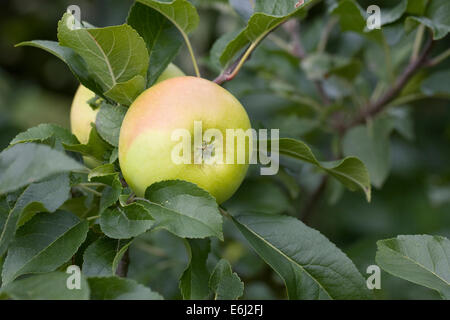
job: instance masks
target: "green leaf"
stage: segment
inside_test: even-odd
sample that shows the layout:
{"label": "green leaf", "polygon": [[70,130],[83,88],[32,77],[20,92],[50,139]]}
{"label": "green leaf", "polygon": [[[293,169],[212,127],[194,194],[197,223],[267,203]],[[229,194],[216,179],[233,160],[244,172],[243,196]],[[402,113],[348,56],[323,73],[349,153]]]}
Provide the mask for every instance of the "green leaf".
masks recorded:
{"label": "green leaf", "polygon": [[369,38],[376,41],[377,43],[382,44],[384,43],[383,39],[383,35],[380,29],[368,30],[366,27],[367,24],[364,10],[360,6],[357,1],[349,0],[343,0],[333,6],[330,10],[331,14],[336,15],[339,19],[340,26],[342,31],[351,31],[356,32]]}
{"label": "green leaf", "polygon": [[87,279],[91,290],[91,299],[94,300],[163,300],[162,296],[146,287],[130,279],[115,277],[95,277]]}
{"label": "green leaf", "polygon": [[[2,282],[1,273],[3,269],[4,260],[4,256],[0,256],[0,289],[2,285]],[[5,299],[2,296],[1,289],[0,290],[0,300]]]}
{"label": "green leaf", "polygon": [[102,161],[108,161],[112,150],[112,147],[106,142],[102,139],[97,130],[95,125],[91,124],[92,128],[89,135],[88,144],[76,144],[72,145],[64,144],[64,148],[67,150],[80,153],[85,156],[90,156],[96,159]]}
{"label": "green leaf", "polygon": [[[9,213],[11,209],[5,196],[1,197],[0,198],[0,230],[3,230],[5,224],[9,215]],[[1,251],[0,252],[0,256],[2,256]]]}
{"label": "green leaf", "polygon": [[307,8],[316,2],[316,0],[311,0],[307,1],[296,9],[296,3],[299,1],[291,0],[287,0],[282,2],[264,1],[257,2],[255,8],[255,12],[249,20],[246,27],[241,31],[237,37],[230,41],[221,54],[220,59],[221,64],[224,66],[232,59],[243,49],[248,46],[255,48],[266,36],[280,25],[290,19],[304,14]]}
{"label": "green leaf", "polygon": [[144,91],[146,86],[146,78],[140,75],[136,75],[131,79],[124,82],[118,83],[112,87],[112,88],[105,92],[105,96],[123,105],[128,106],[132,104],[134,100],[138,97],[138,95]]}
{"label": "green leaf", "polygon": [[17,227],[22,225],[32,217],[36,212],[53,212],[59,208],[70,196],[70,181],[67,174],[62,174],[45,181],[32,184],[26,188],[17,200],[14,206],[10,211],[5,220],[3,226],[0,227],[0,257],[6,251],[8,246],[14,237]]}
{"label": "green leaf", "polygon": [[366,299],[370,298],[365,281],[352,262],[347,256],[325,237],[317,231],[308,227],[294,217],[256,213],[233,216],[233,221],[258,254],[278,273],[285,283],[289,299]]}
{"label": "green leaf", "polygon": [[448,79],[450,79],[450,70],[441,70],[443,71],[438,71],[434,73],[423,81],[421,85],[421,89],[425,94],[430,96],[442,94],[445,95],[450,96],[450,88],[448,84]]}
{"label": "green leaf", "polygon": [[105,184],[110,186],[114,186],[116,182],[120,181],[119,176],[119,172],[116,171],[116,169],[115,165],[111,163],[107,163],[93,169],[92,169],[88,175],[88,181],[91,182],[96,182]]}
{"label": "green leaf", "polygon": [[254,6],[254,12],[259,13],[265,13],[269,15],[281,16],[285,16],[291,14],[293,10],[298,9],[298,3],[302,1],[294,0],[286,0],[280,3],[275,2],[271,0],[256,0]]}
{"label": "green leaf", "polygon": [[408,0],[400,0],[397,5],[388,8],[384,7],[381,8],[380,16],[381,20],[381,26],[395,22],[400,19],[405,12],[406,12],[408,5]]}
{"label": "green leaf", "polygon": [[242,296],[244,291],[244,283],[242,282],[237,274],[232,272],[231,266],[227,260],[221,259],[217,264],[212,273],[209,281],[209,285],[211,289],[215,294],[215,300],[235,300]]}
{"label": "green leaf", "polygon": [[392,126],[395,131],[399,133],[402,137],[410,141],[414,141],[414,126],[413,119],[411,114],[410,109],[402,108],[393,108],[387,112],[388,119],[392,122]]}
{"label": "green leaf", "polygon": [[444,237],[425,235],[403,235],[396,238],[381,240],[377,242],[376,262],[382,269],[393,275],[414,283],[421,285],[439,292],[443,299],[450,299],[450,240]]}
{"label": "green leaf", "polygon": [[339,18],[342,31],[353,31],[359,33],[363,31],[366,26],[366,21],[364,18],[364,14],[363,9],[359,6],[357,2],[350,0],[340,1],[336,6],[332,7],[331,13],[335,15]]}
{"label": "green leaf", "polygon": [[98,182],[103,183],[108,185],[112,185],[114,180],[114,178],[118,176],[118,172],[115,171],[115,166],[112,164],[105,164],[91,170],[89,174],[88,175],[88,180],[91,182]]}
{"label": "green leaf", "polygon": [[199,17],[196,9],[189,1],[185,0],[162,1],[154,0],[136,0],[139,2],[147,6],[152,8],[160,13],[173,23],[178,29],[182,34],[187,34],[195,30],[199,23]]}
{"label": "green leaf", "polygon": [[368,201],[370,202],[371,196],[371,188],[369,174],[366,167],[362,161],[355,157],[348,157],[340,161],[324,162],[319,162],[310,149],[306,144],[298,140],[285,138],[279,139],[279,150],[280,154],[314,164],[319,168],[323,170],[335,178],[350,190],[355,190],[359,189],[363,190]]}
{"label": "green leaf", "polygon": [[[239,188],[238,192],[229,200],[226,203],[226,207],[233,212],[237,212],[254,211],[275,214],[280,214],[286,212],[288,212],[291,207],[291,202],[286,192],[285,188],[282,187],[278,181],[274,181],[274,179],[266,179],[262,178],[260,179],[246,179]],[[299,188],[296,181],[294,181],[296,188]]]}
{"label": "green leaf", "polygon": [[309,79],[314,80],[319,80],[328,78],[331,75],[336,75],[340,76],[349,80],[353,80],[359,73],[362,66],[360,62],[356,60],[349,59],[342,57],[334,56],[324,53],[314,53],[307,56],[307,58],[303,59],[301,64],[307,75]]}
{"label": "green leaf", "polygon": [[86,250],[83,255],[83,261],[82,270],[83,274],[89,277],[107,277],[115,275],[119,262],[130,245],[132,241],[128,240],[115,240],[104,237],[92,243]]}
{"label": "green leaf", "polygon": [[100,200],[99,213],[103,213],[106,209],[112,206],[119,200],[122,190],[122,186],[118,178],[117,176],[112,186],[106,186],[102,192],[102,195]]}
{"label": "green leaf", "polygon": [[53,271],[72,257],[86,238],[88,230],[88,221],[82,221],[74,215],[65,211],[57,211],[54,213],[42,213],[38,214],[30,221],[18,230],[15,238],[10,247],[3,267],[2,278],[5,285],[21,275],[32,273],[41,273]]}
{"label": "green leaf", "polygon": [[109,164],[110,162],[111,164],[117,161],[115,160],[118,160],[118,148],[114,148],[111,153],[109,160]]}
{"label": "green leaf", "polygon": [[[337,15],[340,19],[341,27],[343,31],[354,31],[359,33],[366,32],[371,32],[366,27],[367,25],[366,14],[357,1],[349,0],[339,2],[336,6],[331,9],[332,13]],[[398,21],[406,11],[408,4],[408,0],[400,0],[393,6],[381,6],[380,18],[381,26],[383,26]]]}
{"label": "green leaf", "polygon": [[118,201],[122,191],[122,185],[120,181],[119,173],[115,171],[115,166],[112,164],[106,164],[93,169],[89,174],[87,179],[91,182],[95,182],[102,183],[106,185],[102,192],[102,196],[100,199],[99,213],[101,214],[104,210],[113,205]]}
{"label": "green leaf", "polygon": [[5,294],[10,298],[16,300],[88,300],[90,292],[88,282],[82,275],[80,282],[80,289],[67,289],[67,280],[70,275],[62,272],[52,272],[44,274],[32,276],[27,278],[15,281],[4,287],[0,290],[0,294]]}
{"label": "green leaf", "polygon": [[214,198],[208,193],[194,184],[184,181],[165,181],[153,184],[146,191],[146,200],[140,199],[138,202],[145,206],[156,222],[156,227],[165,229],[178,236],[184,238],[203,238],[215,236],[223,241],[222,226],[222,217],[219,211],[218,206]]}
{"label": "green leaf", "polygon": [[135,203],[123,207],[117,206],[113,208],[105,210],[101,215],[100,220],[100,226],[102,231],[109,237],[115,239],[128,239],[139,235],[145,232],[153,226],[155,222],[152,217],[142,205]]}
{"label": "green leaf", "polygon": [[59,209],[71,212],[81,218],[92,216],[96,209],[96,205],[92,203],[93,198],[90,194],[84,196],[73,198],[68,199]]}
{"label": "green leaf", "polygon": [[210,52],[210,59],[213,66],[219,71],[222,69],[222,64],[220,60],[220,58],[222,54],[226,48],[229,42],[236,38],[240,33],[242,31],[238,30],[236,30],[224,34],[216,40]]}
{"label": "green leaf", "polygon": [[47,178],[53,175],[66,172],[85,169],[82,165],[63,153],[53,149],[45,145],[30,143],[18,144],[7,149],[0,153],[0,194],[8,193],[30,184]]}
{"label": "green leaf", "polygon": [[103,28],[83,28],[71,30],[68,25],[68,20],[73,17],[67,12],[58,23],[58,38],[61,45],[71,48],[84,59],[91,75],[101,87],[105,95],[122,104],[129,105],[139,93],[145,89],[145,82],[149,61],[148,53],[144,41],[134,29],[127,25],[114,26]]}
{"label": "green leaf", "polygon": [[136,2],[131,9],[127,21],[127,23],[139,33],[145,41],[150,58],[150,62],[147,74],[147,87],[153,85],[177,54],[183,43],[183,39],[176,26],[162,14],[146,5]]}
{"label": "green leaf", "polygon": [[31,128],[24,132],[18,134],[10,143],[10,145],[14,145],[19,143],[36,142],[42,142],[53,137],[58,141],[65,144],[78,144],[79,142],[75,136],[68,130],[57,125],[53,124],[41,124],[37,126],[32,128]]}
{"label": "green leaf", "polygon": [[91,75],[88,67],[82,57],[70,48],[61,46],[58,42],[53,41],[39,40],[32,41],[28,41],[17,44],[18,47],[23,46],[30,46],[42,49],[54,55],[67,64],[69,68],[78,80],[82,84],[89,89],[94,92],[98,95],[103,97],[103,90],[101,87]]}
{"label": "green leaf", "polygon": [[206,263],[210,249],[210,241],[206,239],[201,240],[199,239],[185,240],[185,242],[189,257],[189,263],[187,267],[184,271],[180,279],[180,289],[184,300],[199,300],[206,299],[209,294],[209,272],[207,268]]}
{"label": "green leaf", "polygon": [[418,23],[424,24],[426,26],[432,31],[434,40],[439,40],[444,38],[450,31],[450,2],[446,0],[431,0],[426,10],[425,16],[417,17],[408,17],[406,20],[406,24],[407,28],[411,28],[412,24],[414,27]]}
{"label": "green leaf", "polygon": [[429,2],[429,0],[408,0],[407,13],[409,13],[415,15],[423,15]]}
{"label": "green leaf", "polygon": [[390,156],[390,135],[393,129],[394,129],[393,124],[388,118],[381,118],[376,120],[368,126],[363,125],[355,127],[347,132],[342,141],[343,151],[346,156],[355,156],[359,158],[365,163],[370,174],[372,184],[377,188],[381,188],[389,173],[391,165]]}
{"label": "green leaf", "polygon": [[127,108],[120,106],[116,106],[105,102],[101,106],[99,111],[96,117],[96,127],[99,135],[106,141],[113,146],[118,147],[119,136],[120,130],[121,125],[127,111]]}

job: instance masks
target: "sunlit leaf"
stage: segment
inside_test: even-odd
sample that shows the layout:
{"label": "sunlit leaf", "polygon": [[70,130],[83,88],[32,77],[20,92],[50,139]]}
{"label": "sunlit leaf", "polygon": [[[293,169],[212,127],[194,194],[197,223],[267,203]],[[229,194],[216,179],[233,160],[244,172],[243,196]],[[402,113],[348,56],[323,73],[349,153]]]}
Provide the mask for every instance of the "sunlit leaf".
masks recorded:
{"label": "sunlit leaf", "polygon": [[58,24],[58,38],[61,45],[72,49],[83,58],[90,73],[95,80],[101,87],[105,95],[122,104],[129,105],[136,97],[141,92],[145,89],[146,76],[148,67],[149,59],[147,49],[144,41],[136,31],[128,25],[124,25],[101,28],[86,28],[72,29],[69,25],[69,20],[74,17],[70,13],[66,13]]}

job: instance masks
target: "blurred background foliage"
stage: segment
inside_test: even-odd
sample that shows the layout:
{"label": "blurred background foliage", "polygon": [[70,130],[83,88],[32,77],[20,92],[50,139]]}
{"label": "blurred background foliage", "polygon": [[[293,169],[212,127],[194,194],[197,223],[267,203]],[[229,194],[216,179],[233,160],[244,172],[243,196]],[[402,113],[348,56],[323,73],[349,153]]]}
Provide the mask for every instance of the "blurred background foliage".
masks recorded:
{"label": "blurred background foliage", "polygon": [[[324,193],[306,222],[324,234],[350,257],[365,276],[367,266],[375,264],[376,241],[402,234],[426,234],[450,236],[450,115],[449,100],[430,97],[390,109],[391,116],[402,121],[392,136],[376,139],[376,155],[384,154],[386,179],[372,178],[374,186],[372,203],[367,203],[361,194],[347,192],[331,180]],[[44,51],[26,47],[14,48],[14,44],[31,39],[56,40],[55,27],[68,5],[77,4],[81,9],[83,19],[98,27],[124,23],[132,0],[45,0],[36,1],[2,0],[0,15],[0,149],[4,148],[16,134],[40,123],[56,123],[68,128],[71,100],[78,84],[64,63]],[[282,136],[298,138],[308,143],[325,160],[331,160],[334,140],[329,129],[314,117],[314,113],[301,98],[308,97],[321,101],[310,77],[321,76],[321,70],[314,61],[303,62],[300,69],[298,60],[282,48],[287,34],[281,28],[258,48],[237,78],[226,84],[248,110],[254,127],[280,128]],[[326,51],[332,55],[354,58],[359,62],[351,66],[350,71],[361,68],[363,76],[345,78],[334,76],[324,78],[324,88],[328,96],[340,102],[334,107],[345,109],[369,98],[375,86],[375,80],[397,74],[408,60],[415,34],[405,32],[396,25],[390,25],[384,30],[391,56],[391,69],[385,65],[383,48],[357,33],[342,31],[329,15],[328,10],[332,1],[325,1],[313,8],[301,23],[300,33],[305,51],[315,52],[324,29],[330,29]],[[274,214],[285,213],[298,216],[313,192],[321,182],[321,176],[308,165],[288,162],[276,177],[260,177],[254,167],[236,196],[224,206],[235,211],[253,209]],[[167,298],[180,298],[177,283],[187,261],[183,241],[163,231],[141,236],[131,247],[129,276],[153,288]],[[214,241],[210,262],[212,267],[221,255],[229,260],[246,285],[244,299],[285,298],[284,288],[280,278],[268,268],[231,226],[225,225],[227,245]],[[203,77],[211,79],[218,75],[213,59],[209,59],[209,51],[218,37],[241,26],[243,22],[225,1],[196,0],[202,23],[192,36],[196,55],[200,58]],[[381,290],[376,291],[379,298],[394,299],[438,299],[437,293],[383,273]],[[419,73],[405,90],[415,90],[419,85],[428,90],[448,92],[449,77],[424,82],[437,71],[450,70],[450,59],[436,67]],[[175,61],[187,74],[194,74],[185,47]],[[358,1],[364,9],[371,4],[391,7],[396,1],[371,1]],[[366,146],[371,142],[360,135],[348,143]],[[450,46],[448,35],[436,48],[437,53]]]}

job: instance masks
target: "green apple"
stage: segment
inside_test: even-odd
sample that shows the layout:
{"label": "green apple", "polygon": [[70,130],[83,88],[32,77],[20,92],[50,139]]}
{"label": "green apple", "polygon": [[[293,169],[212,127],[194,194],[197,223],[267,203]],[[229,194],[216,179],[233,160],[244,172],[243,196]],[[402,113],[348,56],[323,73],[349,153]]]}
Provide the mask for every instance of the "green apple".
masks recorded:
{"label": "green apple", "polygon": [[[207,191],[214,196],[219,204],[230,198],[242,183],[248,169],[248,162],[225,161],[227,153],[234,152],[230,159],[236,159],[238,144],[229,145],[222,140],[223,148],[218,148],[216,152],[223,155],[224,162],[198,162],[194,160],[187,163],[175,163],[173,157],[173,152],[181,141],[174,139],[173,133],[182,130],[189,133],[192,138],[195,132],[195,123],[201,122],[203,132],[214,129],[221,134],[226,141],[227,129],[233,129],[248,132],[251,128],[249,118],[245,110],[238,100],[229,92],[215,83],[204,79],[186,76],[166,80],[144,91],[129,108],[122,124],[119,140],[119,162],[124,177],[129,185],[138,196],[143,196],[147,187],[156,182],[177,179],[192,182]],[[200,147],[214,147],[219,143],[214,139],[206,140],[201,136]],[[250,136],[245,146],[245,158],[250,159],[250,152],[253,141]],[[188,156],[189,159],[195,159],[195,145]],[[193,138],[188,142],[192,145]]]}
{"label": "green apple", "polygon": [[[82,144],[86,144],[88,141],[91,129],[91,123],[95,122],[96,116],[99,110],[93,110],[87,102],[96,95],[84,86],[80,85],[74,97],[72,104],[70,115],[70,121],[72,133],[75,135]],[[169,64],[165,71],[161,74],[156,83],[175,77],[183,76],[185,75],[178,67],[173,64]],[[94,167],[101,164],[97,161],[89,157],[83,157],[87,166]]]}

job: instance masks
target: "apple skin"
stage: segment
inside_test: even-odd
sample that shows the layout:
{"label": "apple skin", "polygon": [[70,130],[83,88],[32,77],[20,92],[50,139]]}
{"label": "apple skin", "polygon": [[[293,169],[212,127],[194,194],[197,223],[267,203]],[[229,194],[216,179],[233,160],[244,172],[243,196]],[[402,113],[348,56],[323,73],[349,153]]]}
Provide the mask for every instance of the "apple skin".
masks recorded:
{"label": "apple skin", "polygon": [[70,116],[71,129],[73,134],[75,135],[82,144],[87,144],[88,142],[91,129],[91,123],[94,122],[99,109],[93,110],[87,102],[87,101],[95,97],[95,93],[94,93],[87,88],[82,85],[80,85],[74,97],[72,104]]}
{"label": "apple skin", "polygon": [[[88,105],[87,101],[95,97],[95,93],[94,93],[82,85],[80,85],[74,97],[71,108],[70,119],[71,128],[72,132],[82,144],[87,144],[88,142],[91,129],[91,123],[95,123],[96,116],[99,110],[99,109],[94,110]],[[161,75],[156,82],[157,83],[168,79],[185,75],[178,67],[171,63]],[[100,162],[90,157],[84,157],[85,163],[88,167],[92,168],[101,165]]]}
{"label": "apple skin", "polygon": [[[124,178],[129,185],[138,196],[144,196],[146,188],[154,183],[166,180],[184,180],[195,184],[207,191],[214,196],[219,204],[230,198],[240,186],[248,169],[248,162],[244,164],[175,164],[171,157],[173,148],[181,142],[172,140],[172,132],[177,129],[187,129],[191,135],[193,141],[194,121],[202,121],[202,130],[204,134],[207,129],[219,129],[226,140],[226,129],[241,129],[245,131],[251,128],[250,120],[245,110],[238,100],[229,92],[215,83],[204,79],[186,76],[166,80],[144,91],[129,108],[122,124],[119,140],[119,161]],[[249,155],[253,141],[250,141],[245,150],[247,160]],[[224,141],[224,153],[226,153],[226,141]]]}

